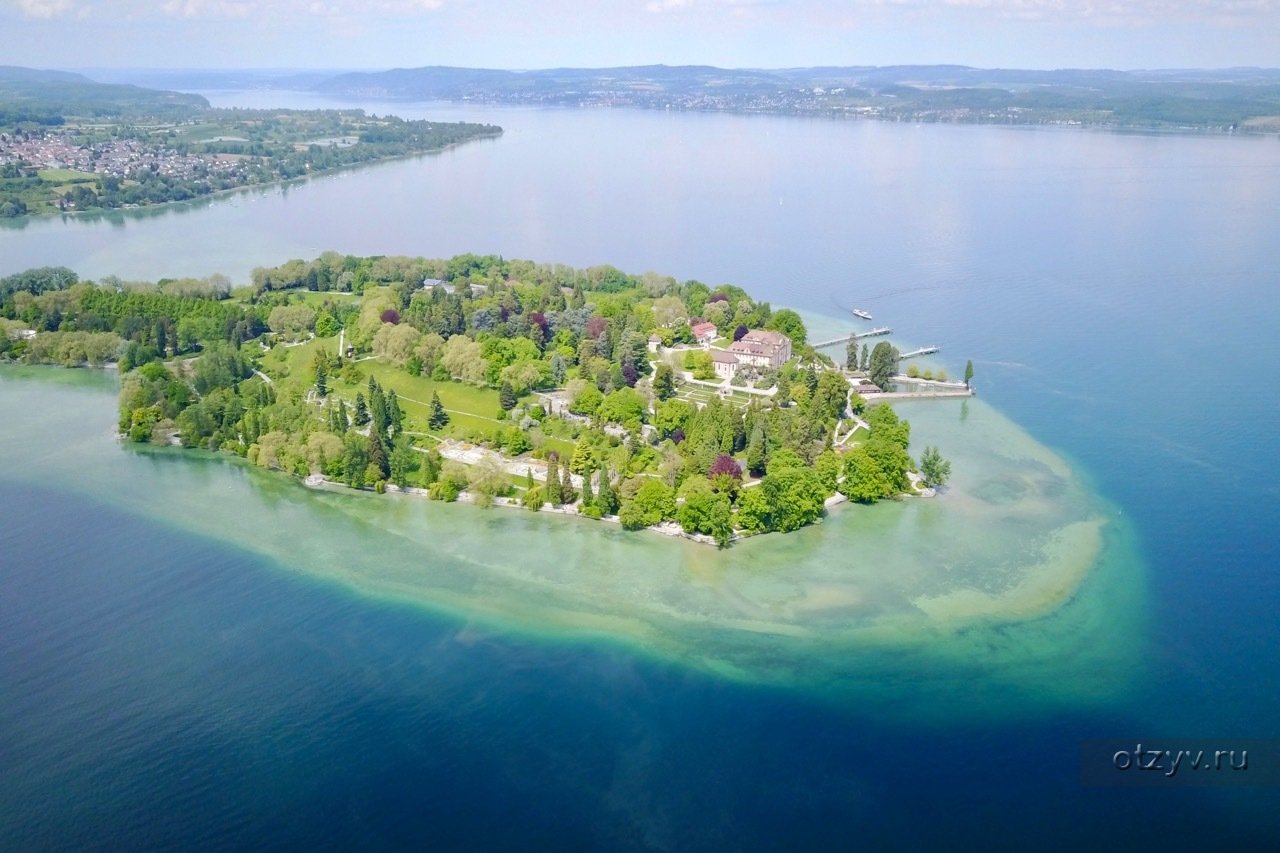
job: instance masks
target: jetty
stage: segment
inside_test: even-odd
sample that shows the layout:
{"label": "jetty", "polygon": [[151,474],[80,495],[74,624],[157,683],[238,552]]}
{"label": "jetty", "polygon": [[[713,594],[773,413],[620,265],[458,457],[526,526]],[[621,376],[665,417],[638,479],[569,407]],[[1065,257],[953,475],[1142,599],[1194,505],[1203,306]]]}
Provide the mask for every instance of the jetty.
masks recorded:
{"label": "jetty", "polygon": [[815,349],[819,349],[847,342],[852,339],[859,339],[887,335],[891,334],[893,330],[888,327],[878,327],[865,332],[855,332],[838,338],[827,340],[813,344]]}
{"label": "jetty", "polygon": [[940,351],[940,347],[936,346],[927,346],[900,354],[898,359],[907,359],[919,356],[932,354]]}

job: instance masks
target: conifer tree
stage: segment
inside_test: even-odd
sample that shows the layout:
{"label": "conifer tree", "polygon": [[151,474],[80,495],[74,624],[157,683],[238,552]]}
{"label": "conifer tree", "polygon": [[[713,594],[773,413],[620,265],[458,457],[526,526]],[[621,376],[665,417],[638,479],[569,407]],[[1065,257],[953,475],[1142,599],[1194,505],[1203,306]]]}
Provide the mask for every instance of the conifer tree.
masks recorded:
{"label": "conifer tree", "polygon": [[404,415],[398,403],[398,396],[393,390],[386,395],[387,407],[387,418],[389,434],[393,438],[399,435],[403,430]]}
{"label": "conifer tree", "polygon": [[448,424],[450,419],[439,398],[438,393],[433,391],[433,393],[430,405],[431,409],[428,421],[429,427],[434,430],[439,430]]}
{"label": "conifer tree", "polygon": [[510,382],[503,380],[499,389],[499,398],[500,406],[503,411],[511,411],[515,406],[517,401],[515,392]]}
{"label": "conifer tree", "polygon": [[560,486],[561,480],[559,474],[559,461],[558,454],[553,454],[548,456],[547,466],[546,489],[546,499],[554,505],[558,505],[562,502],[560,498]]}
{"label": "conifer tree", "polygon": [[668,363],[663,362],[658,365],[654,376],[653,385],[655,396],[660,400],[664,401],[675,395],[674,372]]}
{"label": "conifer tree", "polygon": [[320,398],[325,398],[327,395],[327,363],[322,353],[318,352],[315,359],[314,366],[315,379],[314,384],[317,393]]}
{"label": "conifer tree", "polygon": [[355,400],[355,405],[354,424],[358,427],[363,426],[369,423],[370,419],[369,413],[365,398],[361,392],[357,392]]}
{"label": "conifer tree", "polygon": [[596,503],[602,513],[606,515],[615,515],[619,508],[619,501],[611,483],[609,470],[606,468],[601,470],[599,489]]}
{"label": "conifer tree", "polygon": [[370,449],[369,456],[370,464],[376,467],[380,474],[381,479],[387,479],[390,474],[390,465],[387,453],[381,437],[377,431],[373,430],[370,435]]}
{"label": "conifer tree", "polygon": [[595,471],[587,470],[583,475],[583,482],[581,496],[581,501],[584,508],[588,507],[595,503],[595,497],[592,490],[592,477]]}
{"label": "conifer tree", "polygon": [[565,504],[570,504],[574,503],[577,497],[572,485],[571,474],[568,465],[564,465],[561,471],[560,498],[560,503]]}

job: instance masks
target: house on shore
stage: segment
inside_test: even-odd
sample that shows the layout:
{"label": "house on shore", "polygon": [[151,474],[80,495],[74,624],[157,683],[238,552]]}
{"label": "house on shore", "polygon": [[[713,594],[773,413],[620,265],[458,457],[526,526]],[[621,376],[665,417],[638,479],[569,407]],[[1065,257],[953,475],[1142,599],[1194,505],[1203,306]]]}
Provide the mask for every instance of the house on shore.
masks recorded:
{"label": "house on shore", "polygon": [[717,336],[718,330],[714,323],[706,322],[702,322],[692,326],[691,330],[696,342],[704,347],[708,347]]}
{"label": "house on shore", "polygon": [[764,369],[776,369],[792,358],[792,348],[790,338],[780,332],[765,330],[752,330],[730,346],[727,351],[737,356],[738,363]]}

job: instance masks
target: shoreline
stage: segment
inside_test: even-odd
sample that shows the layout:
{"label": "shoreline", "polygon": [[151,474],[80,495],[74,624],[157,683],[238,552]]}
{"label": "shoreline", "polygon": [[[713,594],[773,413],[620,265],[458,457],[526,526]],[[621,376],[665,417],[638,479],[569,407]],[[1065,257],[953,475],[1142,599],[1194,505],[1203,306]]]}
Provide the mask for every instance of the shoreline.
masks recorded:
{"label": "shoreline", "polygon": [[[840,514],[838,523],[817,525],[794,537],[760,537],[742,552],[664,546],[657,537],[605,535],[579,526],[488,520],[471,507],[456,514],[415,501],[353,502],[355,490],[324,485],[296,492],[297,485],[233,454],[142,445],[133,451],[168,458],[157,480],[182,490],[177,500],[157,504],[145,490],[124,503],[179,525],[247,547],[298,573],[336,582],[358,594],[418,606],[493,629],[578,641],[607,640],[736,680],[802,686],[835,677],[848,680],[847,655],[889,647],[948,663],[968,658],[979,638],[1017,626],[1031,642],[1060,625],[1097,624],[1088,610],[1068,609],[1078,600],[1093,601],[1095,570],[1110,564],[1115,534],[1124,530],[1088,488],[1057,509],[1033,503],[975,505],[966,489],[946,510],[916,502],[888,501],[875,512]],[[111,493],[134,453],[108,454],[118,460],[84,481],[80,461],[39,476],[94,495]],[[1008,518],[1042,518],[1034,549],[1027,551],[987,523]],[[1037,684],[1043,658],[1000,641]],[[249,478],[188,474],[215,460]],[[977,447],[1017,426],[993,410],[996,433],[975,436]],[[383,550],[372,560],[368,543],[361,531],[371,531]],[[804,673],[775,665],[784,660],[810,662]],[[119,449],[113,430],[93,446]],[[281,524],[296,524],[301,538],[281,536]],[[250,506],[274,506],[282,515],[258,515]],[[1038,476],[1048,489],[1058,478],[1045,469]],[[240,520],[231,536],[223,522]],[[221,505],[209,516],[196,508]]]}
{"label": "shoreline", "polygon": [[31,214],[0,220],[0,228],[5,223],[11,223],[20,229],[28,223],[36,223],[59,217],[90,220],[95,217],[104,218],[141,212],[161,211],[183,205],[195,205],[205,202],[211,202],[240,193],[258,189],[265,190],[278,187],[301,186],[313,179],[327,177],[378,165],[406,160],[417,157],[435,156],[476,141],[498,139],[503,135],[503,130],[496,133],[488,133],[440,147],[357,162],[296,177],[259,183],[252,183],[218,190],[192,198],[125,207],[103,208],[94,208],[87,210],[59,211]]}

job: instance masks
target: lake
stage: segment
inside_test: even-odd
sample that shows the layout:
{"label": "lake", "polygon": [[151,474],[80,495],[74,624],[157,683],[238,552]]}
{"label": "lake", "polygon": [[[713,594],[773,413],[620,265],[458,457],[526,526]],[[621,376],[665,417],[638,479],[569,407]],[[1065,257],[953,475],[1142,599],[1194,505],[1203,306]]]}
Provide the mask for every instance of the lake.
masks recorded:
{"label": "lake", "polygon": [[[941,345],[927,365],[957,374],[973,358],[979,399],[904,405],[916,438],[957,460],[954,492],[935,501],[839,510],[815,529],[717,553],[564,519],[314,492],[221,458],[124,450],[112,439],[114,378],[106,373],[6,369],[0,373],[0,584],[0,733],[10,769],[0,781],[0,843],[7,847],[94,845],[579,846],[667,849],[868,844],[979,846],[1144,843],[1152,823],[1181,843],[1255,843],[1280,838],[1272,787],[1172,786],[1157,791],[1081,785],[1082,739],[1239,741],[1280,736],[1275,427],[1280,397],[1266,367],[1277,354],[1280,152],[1276,139],[909,125],[617,110],[549,110],[430,104],[363,104],[373,112],[500,123],[505,136],[446,152],[175,208],[0,224],[0,273],[61,263],[90,278],[231,274],[325,251],[445,256],[468,251],[734,283],[837,334],[854,304],[895,328],[899,346]],[[920,592],[1044,557],[1018,548],[1058,524],[1105,518],[1104,543],[1066,605],[956,629],[905,620]],[[781,634],[779,625],[819,625],[821,608],[857,593],[862,633]],[[297,93],[214,93],[217,105],[336,106]],[[739,597],[772,603],[747,631],[724,606]],[[1047,494],[1053,511],[1023,511]]]}

